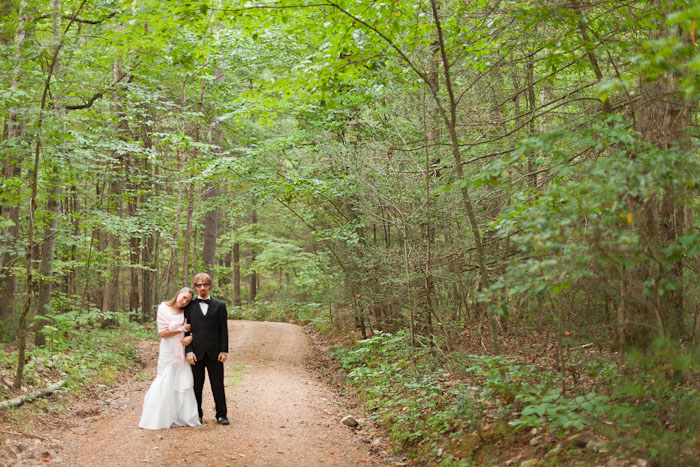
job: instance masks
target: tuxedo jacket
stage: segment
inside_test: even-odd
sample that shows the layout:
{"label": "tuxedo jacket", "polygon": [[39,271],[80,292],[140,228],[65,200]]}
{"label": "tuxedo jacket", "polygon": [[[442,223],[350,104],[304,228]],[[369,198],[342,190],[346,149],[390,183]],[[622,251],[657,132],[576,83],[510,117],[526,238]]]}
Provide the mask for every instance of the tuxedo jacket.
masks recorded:
{"label": "tuxedo jacket", "polygon": [[190,333],[192,336],[192,342],[186,348],[186,353],[194,352],[197,360],[202,360],[207,356],[212,359],[216,360],[220,352],[228,353],[227,310],[224,302],[211,297],[206,316],[203,314],[198,300],[196,299],[190,302],[184,310],[184,314],[187,321],[191,326]]}

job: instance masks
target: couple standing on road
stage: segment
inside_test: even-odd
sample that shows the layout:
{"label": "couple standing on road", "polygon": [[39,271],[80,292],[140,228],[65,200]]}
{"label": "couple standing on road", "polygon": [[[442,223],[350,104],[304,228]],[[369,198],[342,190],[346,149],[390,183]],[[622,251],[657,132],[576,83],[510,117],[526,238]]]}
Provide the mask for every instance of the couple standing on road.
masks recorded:
{"label": "couple standing on road", "polygon": [[157,315],[157,328],[161,338],[156,377],[145,396],[142,416],[138,426],[147,429],[159,429],[180,426],[196,426],[202,424],[202,394],[206,369],[215,403],[217,424],[228,425],[224,383],[224,366],[228,353],[227,309],[224,302],[210,297],[212,279],[207,273],[198,273],[193,280],[193,285],[198,295],[195,300],[193,291],[187,287],[180,289],[172,300],[159,304]]}

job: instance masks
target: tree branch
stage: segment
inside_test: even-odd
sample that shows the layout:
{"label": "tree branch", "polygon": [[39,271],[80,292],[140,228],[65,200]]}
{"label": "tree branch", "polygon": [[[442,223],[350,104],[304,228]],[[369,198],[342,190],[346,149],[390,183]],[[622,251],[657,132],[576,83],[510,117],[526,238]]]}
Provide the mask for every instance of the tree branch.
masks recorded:
{"label": "tree branch", "polygon": [[[60,17],[64,20],[70,20],[76,23],[88,24],[95,25],[100,24],[114,17],[117,13],[117,11],[113,11],[113,12],[101,19],[97,20],[91,20],[79,18],[74,18],[69,15],[64,15]],[[52,16],[47,14],[48,15],[41,15],[35,18],[34,21],[42,20],[43,19],[52,18]]]}
{"label": "tree branch", "polygon": [[66,380],[61,380],[43,389],[34,391],[32,392],[16,398],[0,402],[0,410],[5,408],[18,406],[30,400],[35,399],[54,392],[59,389],[66,384]]}
{"label": "tree branch", "polygon": [[64,108],[67,110],[79,110],[88,108],[92,106],[95,101],[103,97],[105,92],[112,89],[118,84],[125,78],[126,78],[125,84],[131,81],[131,73],[123,73],[117,80],[104,90],[99,92],[95,94],[83,104],[67,105]]}

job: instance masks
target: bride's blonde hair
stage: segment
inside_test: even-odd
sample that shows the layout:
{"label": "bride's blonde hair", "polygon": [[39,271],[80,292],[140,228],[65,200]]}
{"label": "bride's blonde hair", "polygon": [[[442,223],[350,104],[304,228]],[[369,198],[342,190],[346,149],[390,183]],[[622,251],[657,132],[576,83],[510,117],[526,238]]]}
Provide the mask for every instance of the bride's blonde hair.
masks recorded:
{"label": "bride's blonde hair", "polygon": [[185,293],[190,295],[190,300],[194,299],[194,294],[192,290],[188,287],[183,287],[178,291],[172,299],[164,303],[169,306],[175,306],[177,299],[181,294]]}

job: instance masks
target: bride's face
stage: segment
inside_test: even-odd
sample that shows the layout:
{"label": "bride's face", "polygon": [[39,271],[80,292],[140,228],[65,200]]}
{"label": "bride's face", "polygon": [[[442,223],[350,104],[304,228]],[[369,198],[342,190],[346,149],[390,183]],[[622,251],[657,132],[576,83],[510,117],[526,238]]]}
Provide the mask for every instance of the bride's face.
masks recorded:
{"label": "bride's face", "polygon": [[177,298],[176,300],[176,304],[179,308],[183,308],[188,305],[192,298],[190,294],[186,293],[180,293]]}

